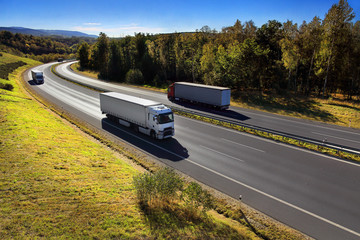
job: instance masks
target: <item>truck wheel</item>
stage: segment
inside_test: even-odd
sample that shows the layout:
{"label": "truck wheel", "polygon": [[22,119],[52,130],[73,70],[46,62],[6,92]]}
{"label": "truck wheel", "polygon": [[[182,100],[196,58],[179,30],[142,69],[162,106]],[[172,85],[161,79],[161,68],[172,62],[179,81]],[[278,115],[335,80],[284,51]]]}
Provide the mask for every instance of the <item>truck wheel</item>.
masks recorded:
{"label": "truck wheel", "polygon": [[156,139],[156,136],[155,131],[152,130],[150,133],[150,137],[153,139]]}

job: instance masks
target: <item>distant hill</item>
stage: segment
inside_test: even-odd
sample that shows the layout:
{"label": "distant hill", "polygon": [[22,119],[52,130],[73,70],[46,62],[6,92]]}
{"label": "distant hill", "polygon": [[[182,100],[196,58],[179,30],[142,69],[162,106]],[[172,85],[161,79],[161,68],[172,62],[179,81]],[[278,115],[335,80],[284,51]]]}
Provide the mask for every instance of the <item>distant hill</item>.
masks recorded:
{"label": "distant hill", "polygon": [[50,30],[38,29],[34,29],[19,27],[0,27],[0,31],[8,31],[14,33],[18,33],[31,35],[36,36],[53,36],[72,37],[87,37],[96,38],[99,36],[93,35],[91,35],[76,31],[58,30]]}

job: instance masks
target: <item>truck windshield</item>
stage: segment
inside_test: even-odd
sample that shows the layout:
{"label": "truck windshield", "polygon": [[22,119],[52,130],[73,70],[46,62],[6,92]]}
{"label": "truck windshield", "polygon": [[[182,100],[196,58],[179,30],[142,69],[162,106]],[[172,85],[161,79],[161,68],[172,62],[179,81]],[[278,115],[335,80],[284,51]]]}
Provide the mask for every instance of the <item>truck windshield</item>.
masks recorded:
{"label": "truck windshield", "polygon": [[159,124],[162,124],[172,122],[174,121],[173,113],[168,113],[164,114],[159,114],[158,119]]}

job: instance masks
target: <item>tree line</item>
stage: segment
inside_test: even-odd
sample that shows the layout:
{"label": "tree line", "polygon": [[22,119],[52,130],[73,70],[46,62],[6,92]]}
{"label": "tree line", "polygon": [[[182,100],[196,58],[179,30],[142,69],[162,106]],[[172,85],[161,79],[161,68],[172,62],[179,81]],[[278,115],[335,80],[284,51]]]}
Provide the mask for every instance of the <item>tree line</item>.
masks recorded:
{"label": "tree line", "polygon": [[41,37],[17,33],[14,34],[8,31],[0,31],[0,50],[24,57],[28,57],[42,62],[49,62],[61,58],[67,59],[76,57],[76,53],[80,42],[85,42],[94,43],[95,41],[90,38],[78,37],[74,37],[68,38],[57,36]]}
{"label": "tree line", "polygon": [[310,23],[304,22],[299,26],[291,21],[281,23],[275,20],[270,20],[259,28],[251,21],[241,23],[238,19],[233,26],[225,27],[219,32],[206,26],[192,33],[180,33],[152,35],[140,33],[120,39],[110,39],[102,32],[94,44],[83,42],[78,49],[78,56],[81,68],[99,71],[100,78],[137,84],[147,84],[159,86],[167,86],[169,82],[184,81],[230,87],[235,94],[244,90],[273,91],[281,94],[288,92],[307,95],[314,93],[320,96],[326,96],[331,93],[340,92],[351,98],[360,94],[360,21],[353,22],[355,14],[346,0],[341,0],[329,9],[323,20],[315,16]]}

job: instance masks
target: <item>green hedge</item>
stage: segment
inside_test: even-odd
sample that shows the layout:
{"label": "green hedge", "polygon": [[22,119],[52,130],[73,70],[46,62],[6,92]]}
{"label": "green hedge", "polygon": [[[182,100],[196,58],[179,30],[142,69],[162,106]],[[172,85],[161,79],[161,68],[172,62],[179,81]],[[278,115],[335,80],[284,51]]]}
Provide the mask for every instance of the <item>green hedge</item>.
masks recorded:
{"label": "green hedge", "polygon": [[24,65],[26,65],[26,63],[22,61],[18,61],[16,62],[8,63],[1,65],[0,66],[0,78],[8,80],[8,75],[14,71],[16,69]]}

